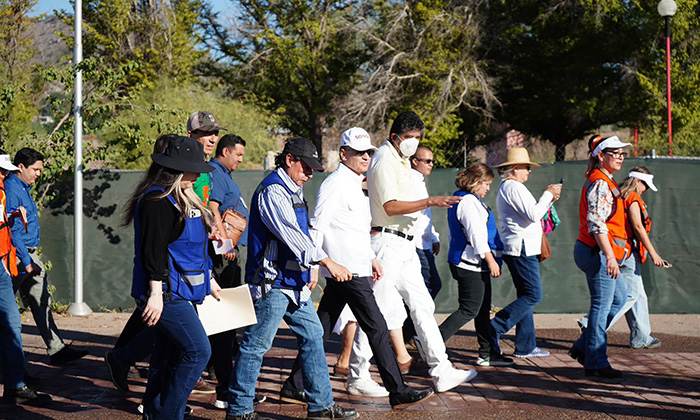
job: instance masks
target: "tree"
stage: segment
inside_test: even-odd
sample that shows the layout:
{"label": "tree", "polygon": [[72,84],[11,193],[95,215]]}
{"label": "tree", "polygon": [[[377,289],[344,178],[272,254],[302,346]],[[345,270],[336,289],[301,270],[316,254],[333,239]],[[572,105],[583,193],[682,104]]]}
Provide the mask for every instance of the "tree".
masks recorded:
{"label": "tree", "polygon": [[309,1],[291,0],[272,1],[260,0],[241,0],[233,2],[237,12],[231,27],[227,27],[211,9],[205,14],[207,41],[216,52],[216,61],[201,66],[207,74],[216,75],[223,80],[233,97],[248,97],[280,116],[280,124],[294,133],[309,138],[322,156],[322,139],[324,130],[333,124],[334,106],[348,94],[359,81],[358,70],[365,61],[368,53],[348,21],[356,11],[358,1],[313,0]]}
{"label": "tree", "polygon": [[35,52],[28,32],[35,20],[27,15],[36,4],[36,0],[1,0],[0,5],[0,83],[2,87],[0,91],[0,146],[6,147],[5,142],[11,145],[16,142],[20,134],[25,132],[37,110],[33,101],[34,89],[30,75],[32,74],[30,61]]}

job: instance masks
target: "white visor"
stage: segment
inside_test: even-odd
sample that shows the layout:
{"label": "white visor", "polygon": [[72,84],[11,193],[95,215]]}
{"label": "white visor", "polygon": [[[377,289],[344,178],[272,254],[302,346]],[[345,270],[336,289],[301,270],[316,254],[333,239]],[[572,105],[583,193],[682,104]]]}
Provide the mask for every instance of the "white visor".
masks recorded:
{"label": "white visor", "polygon": [[642,173],[640,172],[633,171],[629,172],[628,177],[635,178],[636,178],[644,182],[651,190],[657,192],[655,191],[659,191],[653,182],[654,175]]}
{"label": "white visor", "polygon": [[621,142],[617,136],[612,136],[601,141],[592,152],[592,156],[597,156],[598,153],[606,149],[616,149],[629,147],[633,145],[630,143]]}
{"label": "white visor", "polygon": [[10,157],[8,154],[3,154],[1,155],[0,156],[0,168],[10,171],[16,171],[20,169],[16,166],[12,164]]}

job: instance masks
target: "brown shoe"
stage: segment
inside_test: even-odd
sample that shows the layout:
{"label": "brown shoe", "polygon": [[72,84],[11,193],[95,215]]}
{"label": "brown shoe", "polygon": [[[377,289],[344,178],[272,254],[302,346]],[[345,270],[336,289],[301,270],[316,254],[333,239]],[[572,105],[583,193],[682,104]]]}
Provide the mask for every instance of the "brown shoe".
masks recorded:
{"label": "brown shoe", "polygon": [[216,390],[216,388],[212,385],[207,382],[200,377],[198,381],[195,386],[194,391],[193,389],[192,394],[214,394]]}
{"label": "brown shoe", "polygon": [[413,374],[420,374],[427,373],[428,366],[423,360],[411,357],[411,359],[404,363],[398,363],[401,374],[405,375],[410,373]]}
{"label": "brown shoe", "polygon": [[333,374],[332,376],[341,378],[345,378],[349,375],[350,371],[349,367],[340,367],[340,366],[336,364],[333,368]]}

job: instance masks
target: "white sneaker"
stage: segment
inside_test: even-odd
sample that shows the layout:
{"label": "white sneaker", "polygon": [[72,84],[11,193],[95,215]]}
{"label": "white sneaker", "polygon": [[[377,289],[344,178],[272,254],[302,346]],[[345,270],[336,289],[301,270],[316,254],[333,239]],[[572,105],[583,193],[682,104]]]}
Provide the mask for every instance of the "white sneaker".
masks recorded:
{"label": "white sneaker", "polygon": [[377,397],[385,397],[389,396],[389,392],[382,386],[373,380],[371,379],[363,379],[352,382],[354,383],[347,382],[347,390],[350,394],[358,396]]}
{"label": "white sneaker", "polygon": [[457,369],[452,366],[438,377],[434,377],[433,380],[436,392],[445,392],[459,385],[472,379],[477,376],[477,370],[463,370]]}
{"label": "white sneaker", "polygon": [[228,408],[229,405],[227,401],[216,399],[214,403],[214,406],[215,408],[224,410]]}

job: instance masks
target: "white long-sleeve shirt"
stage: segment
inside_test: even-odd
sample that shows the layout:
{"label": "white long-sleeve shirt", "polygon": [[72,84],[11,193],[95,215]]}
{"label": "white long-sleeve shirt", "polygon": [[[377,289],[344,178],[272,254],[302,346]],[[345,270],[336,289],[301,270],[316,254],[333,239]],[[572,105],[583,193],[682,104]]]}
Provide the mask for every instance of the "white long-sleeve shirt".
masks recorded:
{"label": "white long-sleeve shirt", "polygon": [[[413,241],[416,248],[427,250],[432,250],[433,244],[439,242],[439,233],[435,230],[433,225],[431,207],[425,209],[411,214],[417,217],[414,230],[414,237]],[[411,175],[416,194],[416,200],[428,198],[429,196],[425,182],[424,175],[414,169],[411,169]]]}
{"label": "white long-sleeve shirt", "polygon": [[542,233],[541,220],[551,206],[553,195],[545,190],[538,202],[523,183],[513,180],[502,180],[498,193],[496,203],[498,218],[499,233],[504,246],[504,255],[520,256],[524,243],[526,256],[540,255],[541,251]]}
{"label": "white long-sleeve shirt", "polygon": [[488,211],[475,195],[470,194],[466,194],[458,204],[456,210],[456,216],[461,225],[462,231],[468,242],[461,256],[461,261],[457,266],[466,270],[482,272],[482,261],[486,253],[492,252],[488,240],[488,230],[487,226],[488,216]]}
{"label": "white long-sleeve shirt", "polygon": [[[314,216],[311,221],[312,227],[310,234],[315,244],[321,247],[332,260],[344,266],[352,273],[362,277],[371,276],[371,260],[376,257],[370,246],[370,240],[371,218],[369,204],[369,199],[362,190],[363,175],[357,174],[341,163],[336,170],[325,179],[319,188]],[[330,273],[323,266],[320,273],[326,277],[330,277]]]}

